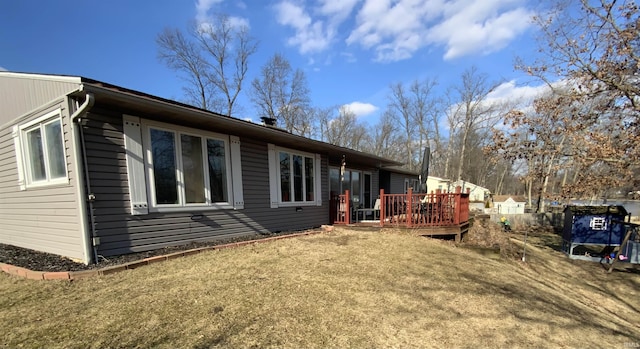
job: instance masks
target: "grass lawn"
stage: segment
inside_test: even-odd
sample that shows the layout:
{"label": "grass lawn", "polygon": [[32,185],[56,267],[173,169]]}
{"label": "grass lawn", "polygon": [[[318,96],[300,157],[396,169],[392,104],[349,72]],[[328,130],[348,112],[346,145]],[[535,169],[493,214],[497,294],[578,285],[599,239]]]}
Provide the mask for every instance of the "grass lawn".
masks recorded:
{"label": "grass lawn", "polygon": [[0,347],[52,348],[163,348],[254,347],[320,348],[527,347],[623,348],[640,346],[640,273],[619,271],[608,275],[597,263],[570,261],[563,254],[543,245],[554,236],[533,237],[527,249],[528,263],[507,259],[496,259],[450,243],[397,232],[356,232],[340,230],[334,232],[224,250],[217,250],[106,276],[67,282],[30,281],[0,273]]}

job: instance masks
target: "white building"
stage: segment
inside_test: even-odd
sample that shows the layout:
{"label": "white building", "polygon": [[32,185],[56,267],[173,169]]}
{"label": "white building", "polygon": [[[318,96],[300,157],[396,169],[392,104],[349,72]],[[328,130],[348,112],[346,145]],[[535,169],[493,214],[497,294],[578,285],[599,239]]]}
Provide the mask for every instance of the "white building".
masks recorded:
{"label": "white building", "polygon": [[526,199],[522,196],[502,195],[497,195],[493,197],[493,207],[497,210],[499,214],[523,214],[525,207],[526,203]]}
{"label": "white building", "polygon": [[452,184],[452,190],[453,192],[458,185],[462,188],[462,192],[465,194],[468,188],[470,191],[470,202],[483,202],[488,199],[491,193],[489,189],[480,186],[467,181],[459,180]]}

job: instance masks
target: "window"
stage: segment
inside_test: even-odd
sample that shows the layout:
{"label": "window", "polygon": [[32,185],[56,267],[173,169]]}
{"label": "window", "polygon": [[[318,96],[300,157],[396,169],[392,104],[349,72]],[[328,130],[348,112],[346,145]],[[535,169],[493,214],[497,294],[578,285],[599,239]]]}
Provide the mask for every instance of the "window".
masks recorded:
{"label": "window", "polygon": [[181,127],[152,121],[141,121],[136,117],[124,115],[125,143],[131,201],[132,214],[147,214],[149,209],[160,212],[190,210],[229,208],[244,209],[241,174],[240,143],[237,137]]}
{"label": "window", "polygon": [[62,125],[61,112],[56,110],[24,125],[14,127],[14,139],[19,172],[19,180],[22,191],[28,187],[55,184],[68,183],[67,168]]}
{"label": "window", "polygon": [[153,204],[158,207],[165,205],[170,206],[190,206],[224,204],[230,204],[228,198],[228,189],[231,183],[228,183],[227,162],[229,156],[226,150],[228,142],[224,136],[211,134],[207,135],[190,132],[169,130],[153,126],[147,127],[149,142],[147,153],[149,157],[150,182],[154,199]]}
{"label": "window", "polygon": [[306,153],[283,148],[278,148],[271,144],[269,146],[269,163],[270,171],[269,175],[271,190],[271,207],[288,206],[321,205],[320,196],[320,160],[319,155]]}
{"label": "window", "polygon": [[278,154],[280,162],[280,202],[309,202],[314,201],[315,186],[314,177],[314,158],[279,150]]}

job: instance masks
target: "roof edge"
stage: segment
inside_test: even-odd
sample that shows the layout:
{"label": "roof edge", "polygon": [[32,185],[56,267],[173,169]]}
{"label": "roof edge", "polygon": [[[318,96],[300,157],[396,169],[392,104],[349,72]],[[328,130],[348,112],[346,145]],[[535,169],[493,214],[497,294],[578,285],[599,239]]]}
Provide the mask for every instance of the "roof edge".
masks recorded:
{"label": "roof edge", "polygon": [[26,73],[22,72],[4,71],[0,71],[0,76],[5,76],[14,78],[42,80],[64,82],[81,84],[83,79],[82,77],[78,76],[72,76],[60,75],[48,74]]}
{"label": "roof edge", "polygon": [[[224,121],[241,125],[248,128],[254,128],[258,129],[262,132],[277,134],[278,136],[301,140],[322,146],[328,149],[354,155],[364,155],[379,162],[378,168],[382,168],[388,166],[401,166],[403,163],[365,152],[332,144],[318,140],[291,133],[281,129],[271,128],[252,122],[203,109],[180,102],[164,98],[139,91],[121,87],[107,83],[82,77],[83,92],[103,93],[120,96],[119,98],[132,99],[139,103],[155,103],[161,105],[166,108],[173,108],[179,110],[184,110],[207,117],[217,117]],[[79,93],[76,90],[72,95]]]}

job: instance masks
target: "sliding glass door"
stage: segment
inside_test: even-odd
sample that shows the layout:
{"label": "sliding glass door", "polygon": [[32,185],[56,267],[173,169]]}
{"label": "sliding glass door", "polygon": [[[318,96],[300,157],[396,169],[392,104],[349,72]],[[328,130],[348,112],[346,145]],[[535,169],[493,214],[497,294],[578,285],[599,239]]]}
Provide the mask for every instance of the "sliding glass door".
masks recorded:
{"label": "sliding glass door", "polygon": [[343,194],[346,190],[350,191],[353,206],[357,208],[371,208],[372,190],[372,177],[371,173],[348,169],[344,171],[343,175],[341,176],[339,168],[329,168],[330,186],[330,192],[332,197],[339,194]]}

